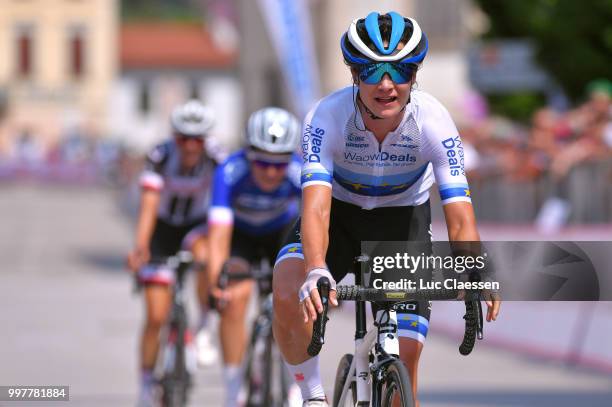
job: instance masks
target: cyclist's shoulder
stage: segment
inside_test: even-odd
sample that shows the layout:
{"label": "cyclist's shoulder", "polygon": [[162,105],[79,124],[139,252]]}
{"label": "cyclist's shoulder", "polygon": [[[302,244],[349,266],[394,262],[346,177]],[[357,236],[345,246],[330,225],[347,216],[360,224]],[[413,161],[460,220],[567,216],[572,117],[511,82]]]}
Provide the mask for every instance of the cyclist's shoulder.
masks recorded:
{"label": "cyclist's shoulder", "polygon": [[217,164],[223,163],[230,155],[226,147],[221,144],[216,138],[210,136],[205,139],[206,153],[207,158]]}
{"label": "cyclist's shoulder", "polygon": [[171,138],[170,140],[166,140],[154,146],[148,153],[146,157],[146,160],[149,165],[152,165],[157,168],[164,165],[168,161],[171,156],[176,150],[176,146],[173,140]]}
{"label": "cyclist's shoulder", "polygon": [[233,186],[240,180],[246,176],[249,172],[249,167],[245,149],[241,149],[229,155],[220,165],[217,170],[220,175],[222,181],[229,186]]}

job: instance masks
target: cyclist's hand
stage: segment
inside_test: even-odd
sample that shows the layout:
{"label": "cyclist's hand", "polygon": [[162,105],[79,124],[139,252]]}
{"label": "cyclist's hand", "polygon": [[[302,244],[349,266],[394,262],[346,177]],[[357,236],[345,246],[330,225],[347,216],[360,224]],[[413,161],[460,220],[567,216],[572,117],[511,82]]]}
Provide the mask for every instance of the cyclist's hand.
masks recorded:
{"label": "cyclist's hand", "polygon": [[488,322],[495,321],[498,317],[501,305],[501,297],[498,292],[489,290],[483,290],[482,294],[484,299],[487,306],[487,314],[486,319]]}
{"label": "cyclist's hand", "polygon": [[336,294],[336,283],[328,269],[322,268],[317,268],[310,271],[307,275],[305,281],[300,288],[299,293],[300,302],[305,324],[310,320],[315,321],[317,318],[317,313],[321,313],[323,310],[322,302],[317,289],[317,282],[322,277],[327,277],[330,283],[329,303],[334,306],[338,305]]}
{"label": "cyclist's hand", "polygon": [[139,269],[150,260],[150,253],[148,248],[139,248],[137,247],[128,254],[127,259],[127,264],[129,268],[132,272],[138,272]]}

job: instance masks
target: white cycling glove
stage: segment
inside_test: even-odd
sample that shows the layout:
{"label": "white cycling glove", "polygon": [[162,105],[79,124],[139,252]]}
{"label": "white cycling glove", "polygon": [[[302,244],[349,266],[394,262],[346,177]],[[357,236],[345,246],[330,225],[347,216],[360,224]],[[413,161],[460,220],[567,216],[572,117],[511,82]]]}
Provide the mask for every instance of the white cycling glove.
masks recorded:
{"label": "white cycling glove", "polygon": [[324,268],[314,268],[308,273],[305,281],[300,288],[299,292],[299,296],[300,302],[304,301],[305,299],[309,297],[312,290],[317,288],[317,282],[321,277],[325,277],[329,279],[331,291],[336,289],[336,283],[328,269]]}

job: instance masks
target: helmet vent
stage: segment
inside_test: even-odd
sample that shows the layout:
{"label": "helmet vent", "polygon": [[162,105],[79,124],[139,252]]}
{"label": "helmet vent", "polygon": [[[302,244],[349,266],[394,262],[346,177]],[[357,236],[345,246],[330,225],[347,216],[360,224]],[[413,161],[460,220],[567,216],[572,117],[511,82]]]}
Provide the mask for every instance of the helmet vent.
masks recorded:
{"label": "helmet vent", "polygon": [[274,122],[268,129],[268,133],[272,138],[272,143],[276,143],[278,139],[279,139],[283,138],[286,132],[284,128],[277,122]]}

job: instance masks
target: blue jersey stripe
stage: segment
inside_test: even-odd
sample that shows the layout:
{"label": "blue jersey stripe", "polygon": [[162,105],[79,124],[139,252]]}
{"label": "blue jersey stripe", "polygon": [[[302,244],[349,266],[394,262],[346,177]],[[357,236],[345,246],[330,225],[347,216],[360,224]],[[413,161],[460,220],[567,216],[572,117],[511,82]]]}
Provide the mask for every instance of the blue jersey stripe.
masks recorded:
{"label": "blue jersey stripe", "polygon": [[423,165],[418,172],[412,172],[412,178],[407,180],[403,183],[399,184],[387,184],[383,182],[377,185],[367,184],[352,181],[342,177],[338,172],[334,172],[334,180],[343,187],[351,192],[361,195],[368,196],[386,196],[399,194],[407,190],[417,182],[425,172],[427,168],[427,165]]}
{"label": "blue jersey stripe", "polygon": [[403,330],[407,330],[417,332],[425,336],[427,335],[428,331],[428,324],[421,321],[417,319],[409,319],[398,319],[398,329]]}
{"label": "blue jersey stripe", "polygon": [[317,181],[322,181],[326,182],[331,183],[332,179],[331,175],[329,173],[325,172],[320,172],[308,171],[303,173],[301,177],[301,181],[302,185],[308,182]]}
{"label": "blue jersey stripe", "polygon": [[337,174],[344,179],[363,184],[380,186],[386,184],[398,185],[410,182],[414,182],[415,177],[420,177],[429,164],[427,163],[422,166],[418,167],[411,171],[404,172],[399,174],[381,175],[377,175],[363,174],[351,171],[335,162],[334,169],[334,174]]}
{"label": "blue jersey stripe", "polygon": [[454,188],[448,188],[442,189],[440,190],[440,194],[441,198],[443,201],[451,198],[460,197],[471,197],[471,193],[469,189],[466,184],[466,187]]}

